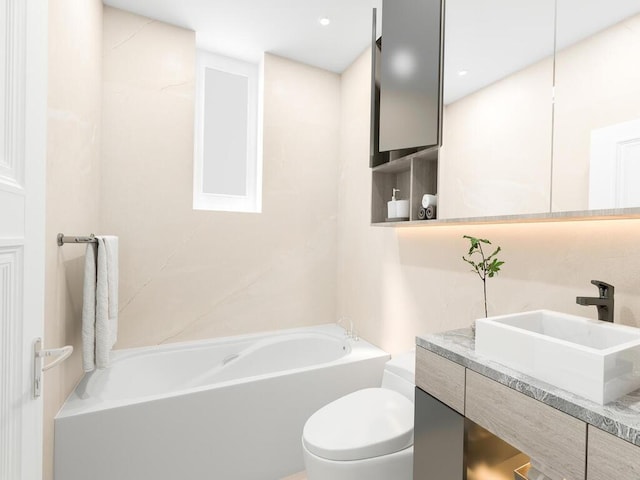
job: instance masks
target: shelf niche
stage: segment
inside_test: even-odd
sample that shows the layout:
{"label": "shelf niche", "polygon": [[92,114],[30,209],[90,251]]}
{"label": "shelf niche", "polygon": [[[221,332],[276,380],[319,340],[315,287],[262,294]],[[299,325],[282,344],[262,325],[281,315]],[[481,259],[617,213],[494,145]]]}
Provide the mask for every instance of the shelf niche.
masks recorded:
{"label": "shelf niche", "polygon": [[[387,202],[391,200],[393,189],[399,189],[399,193],[395,196],[399,200],[409,200],[409,221],[418,221],[418,215],[422,205],[422,198],[424,194],[437,194],[438,164],[438,147],[433,147],[414,152],[397,158],[393,158],[397,152],[391,152],[391,161],[372,168],[372,199],[371,220],[372,224],[385,224],[392,220],[387,218]],[[432,220],[423,220],[427,222]]]}

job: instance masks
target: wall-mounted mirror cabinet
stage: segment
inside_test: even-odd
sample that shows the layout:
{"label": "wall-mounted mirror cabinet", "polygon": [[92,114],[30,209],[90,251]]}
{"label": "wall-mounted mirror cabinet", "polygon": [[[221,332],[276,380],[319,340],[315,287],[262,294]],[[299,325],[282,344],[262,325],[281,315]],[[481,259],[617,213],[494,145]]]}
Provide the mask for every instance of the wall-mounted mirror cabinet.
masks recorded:
{"label": "wall-mounted mirror cabinet", "polygon": [[[640,54],[640,2],[636,0],[530,0],[519,2],[507,0],[445,0],[444,33],[442,146],[436,155],[438,218],[444,220],[521,215],[542,218],[573,212],[569,216],[590,215],[590,209],[606,214],[638,213],[640,205],[640,113],[640,66],[636,60]],[[384,221],[378,204],[378,213],[371,214],[373,223]],[[418,198],[421,194],[410,189],[411,196]],[[385,29],[385,13],[383,4],[383,38]],[[384,97],[384,80],[381,86]]]}
{"label": "wall-mounted mirror cabinet", "polygon": [[[382,36],[378,35],[375,9],[374,14],[372,48],[372,75],[371,156],[370,165],[373,169],[372,190],[372,223],[418,220],[423,193],[437,194],[438,148],[441,144],[442,130],[442,26],[443,0],[383,0],[384,16],[382,26]],[[403,205],[396,208],[391,196]]]}
{"label": "wall-mounted mirror cabinet", "polygon": [[557,45],[555,59],[555,100],[554,115],[552,208],[554,212],[583,210],[640,207],[640,61],[640,0],[557,0]]}

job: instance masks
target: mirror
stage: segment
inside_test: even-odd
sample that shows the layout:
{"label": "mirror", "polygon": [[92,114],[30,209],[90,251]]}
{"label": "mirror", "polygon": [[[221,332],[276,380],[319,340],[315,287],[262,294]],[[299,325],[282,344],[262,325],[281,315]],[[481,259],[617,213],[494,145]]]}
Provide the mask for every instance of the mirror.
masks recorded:
{"label": "mirror", "polygon": [[640,207],[640,62],[640,1],[634,0],[557,0],[557,34],[553,158],[552,208],[553,212]]}
{"label": "mirror", "polygon": [[443,143],[439,164],[440,173],[438,186],[440,218],[461,218],[549,212],[551,199],[552,103],[555,0],[522,1],[504,0],[447,0],[445,20]]}
{"label": "mirror", "polygon": [[447,0],[445,32],[443,148],[439,167],[440,218],[461,218],[617,209],[640,207],[640,115],[640,66],[637,61],[640,50],[640,2],[636,0],[552,0],[515,2],[507,0]]}
{"label": "mirror", "polygon": [[[439,219],[533,214],[640,206],[640,162],[640,67],[636,61],[640,47],[640,0],[447,0],[445,19],[443,144],[438,167]],[[322,33],[301,21],[288,19],[285,13],[302,13],[305,9],[292,0],[278,0],[276,8],[247,9],[249,2],[236,2],[232,7],[253,14],[252,20],[214,2],[188,19],[185,12],[196,8],[193,0],[165,4],[159,0],[105,0],[108,4],[198,30],[206,27],[221,35],[235,34],[239,41],[224,41],[199,32],[199,41],[236,48],[245,40],[242,25],[286,31],[294,25],[293,42],[278,39],[269,49],[282,55],[298,58],[284,46],[293,43],[302,50],[316,50],[332,57],[346,49],[333,29],[330,42],[322,38],[312,47],[301,40]],[[312,7],[312,21],[328,13],[335,20],[331,29],[344,28],[344,35],[354,35],[363,40],[353,48],[353,57],[370,42],[371,7],[381,7],[381,0],[353,0],[347,9],[339,0],[326,0]],[[339,22],[339,12],[349,14]],[[350,63],[346,59],[336,71]],[[260,30],[258,39],[268,36]],[[236,51],[220,52],[233,56]]]}

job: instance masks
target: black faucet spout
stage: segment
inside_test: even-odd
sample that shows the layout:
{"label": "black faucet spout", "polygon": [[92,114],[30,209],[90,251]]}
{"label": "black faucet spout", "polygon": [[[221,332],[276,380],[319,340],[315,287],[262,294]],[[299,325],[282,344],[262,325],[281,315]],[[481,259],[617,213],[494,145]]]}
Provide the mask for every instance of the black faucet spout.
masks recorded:
{"label": "black faucet spout", "polygon": [[598,287],[599,293],[599,297],[581,297],[583,296],[576,297],[576,303],[585,306],[596,306],[598,313],[598,319],[604,321],[613,322],[614,302],[614,287],[611,285],[601,281],[596,280],[592,280],[591,283]]}
{"label": "black faucet spout", "polygon": [[583,306],[602,306],[610,304],[610,300],[597,297],[576,297],[576,303]]}

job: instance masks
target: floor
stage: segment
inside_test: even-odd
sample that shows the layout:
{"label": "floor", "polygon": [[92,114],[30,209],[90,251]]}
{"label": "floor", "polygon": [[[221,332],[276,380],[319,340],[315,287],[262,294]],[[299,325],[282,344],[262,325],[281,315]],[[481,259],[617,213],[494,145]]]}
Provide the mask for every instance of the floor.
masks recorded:
{"label": "floor", "polygon": [[305,471],[301,471],[303,472],[300,472],[284,478],[280,480],[307,480],[306,472]]}

